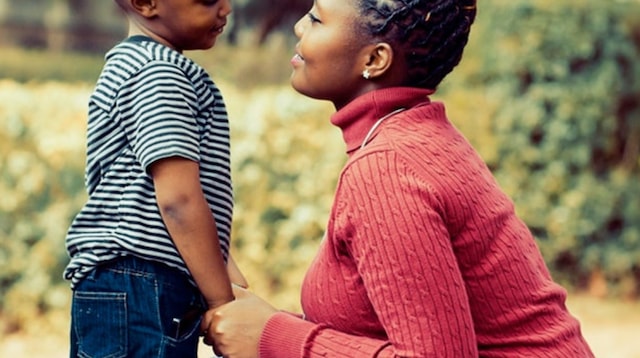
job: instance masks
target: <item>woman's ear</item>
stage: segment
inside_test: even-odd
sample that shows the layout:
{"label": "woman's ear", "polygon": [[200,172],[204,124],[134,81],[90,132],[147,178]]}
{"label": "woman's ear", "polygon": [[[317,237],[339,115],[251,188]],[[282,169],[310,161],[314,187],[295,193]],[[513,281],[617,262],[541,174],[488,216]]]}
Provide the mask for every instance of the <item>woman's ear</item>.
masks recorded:
{"label": "woman's ear", "polygon": [[156,0],[129,0],[133,11],[137,13],[141,16],[148,18],[152,17],[156,15]]}
{"label": "woman's ear", "polygon": [[382,76],[390,70],[394,60],[394,55],[392,47],[387,43],[382,43],[372,44],[367,55],[368,57],[367,61],[363,70],[368,73],[368,79],[371,79]]}

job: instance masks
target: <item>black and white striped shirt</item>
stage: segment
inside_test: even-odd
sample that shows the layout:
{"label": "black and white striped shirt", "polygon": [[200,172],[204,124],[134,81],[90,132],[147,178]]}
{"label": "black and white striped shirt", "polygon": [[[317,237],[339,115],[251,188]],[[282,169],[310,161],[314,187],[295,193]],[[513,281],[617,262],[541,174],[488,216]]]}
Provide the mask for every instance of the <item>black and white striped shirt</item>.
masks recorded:
{"label": "black and white striped shirt", "polygon": [[145,259],[158,261],[189,274],[187,267],[176,249],[162,220],[156,200],[152,178],[147,173],[148,166],[159,159],[178,156],[199,162],[202,188],[216,221],[220,243],[224,256],[228,255],[233,205],[233,198],[230,173],[230,150],[228,117],[221,93],[204,70],[187,57],[146,37],[135,36],[114,47],[106,56],[106,63],[89,103],[87,161],[85,180],[89,196],[87,202],[73,221],[67,235],[66,246],[71,259],[63,275],[70,280],[72,288],[100,263],[125,255],[133,255]]}

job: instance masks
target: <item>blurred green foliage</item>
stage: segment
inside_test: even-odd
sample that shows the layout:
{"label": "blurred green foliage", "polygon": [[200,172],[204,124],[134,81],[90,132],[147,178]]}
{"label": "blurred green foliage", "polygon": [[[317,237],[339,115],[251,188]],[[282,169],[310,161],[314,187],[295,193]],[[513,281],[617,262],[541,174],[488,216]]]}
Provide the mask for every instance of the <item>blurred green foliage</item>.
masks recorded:
{"label": "blurred green foliage", "polygon": [[2,63],[0,66],[0,79],[10,79],[21,82],[38,81],[60,81],[70,83],[78,82],[95,83],[103,63],[103,56],[80,53],[60,52],[55,52],[35,49],[27,50],[15,48],[2,48]]}
{"label": "blurred green foliage", "polygon": [[[640,4],[636,1],[600,1],[497,0],[479,3],[479,13],[465,57],[459,67],[446,79],[435,97],[446,102],[449,116],[479,150],[537,239],[554,276],[572,289],[590,289],[602,295],[638,297],[640,278],[640,31]],[[340,131],[329,124],[330,104],[301,97],[287,85],[288,59],[294,52],[287,39],[277,46],[254,49],[218,45],[212,50],[193,54],[213,75],[225,95],[231,119],[232,164],[237,205],[234,220],[234,255],[255,290],[281,308],[297,310],[299,284],[322,236],[337,177],[345,158]],[[69,297],[68,283],[61,280],[61,272],[68,259],[64,251],[64,235],[71,219],[85,198],[82,182],[85,142],[86,102],[102,62],[101,58],[57,54],[53,61],[41,53],[38,66],[31,65],[34,52],[15,51],[11,69],[0,65],[0,77],[11,78],[15,70],[17,81],[0,81],[0,196],[0,331],[21,328],[32,317],[49,310],[67,308]],[[60,80],[76,84],[31,82],[35,79]]]}
{"label": "blurred green foliage", "polygon": [[70,220],[84,200],[83,177],[83,152],[86,104],[89,86],[54,84],[21,85],[7,80],[0,80],[0,155],[3,159],[0,163],[0,257],[0,316],[5,316],[8,320],[0,320],[0,331],[16,329],[40,313],[67,306],[69,286],[61,280],[63,267],[67,261],[63,238]]}
{"label": "blurred green foliage", "polygon": [[[495,1],[481,6],[477,26],[468,50],[471,54],[448,86],[450,95],[460,96],[459,87],[469,94],[466,107],[477,108],[465,121],[481,121],[485,143],[476,143],[499,181],[514,200],[520,214],[537,237],[544,255],[557,278],[575,287],[598,287],[625,296],[638,296],[640,277],[640,19],[640,3],[624,1]],[[603,280],[609,285],[602,288]]]}

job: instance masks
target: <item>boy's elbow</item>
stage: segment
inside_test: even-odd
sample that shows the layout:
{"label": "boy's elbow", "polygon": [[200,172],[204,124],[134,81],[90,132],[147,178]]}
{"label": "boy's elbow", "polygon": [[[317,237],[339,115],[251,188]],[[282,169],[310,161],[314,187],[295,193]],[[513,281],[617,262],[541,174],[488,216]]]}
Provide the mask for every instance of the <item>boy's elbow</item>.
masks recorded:
{"label": "boy's elbow", "polygon": [[161,214],[165,219],[169,219],[180,222],[185,218],[188,217],[188,212],[190,212],[192,204],[194,203],[193,197],[185,193],[173,193],[169,195],[157,195],[157,204]]}
{"label": "boy's elbow", "polygon": [[178,158],[169,158],[153,163],[150,167],[150,173],[152,178],[156,196],[157,205],[163,217],[181,220],[191,214],[190,213],[206,204],[200,183],[199,170],[198,164],[189,160]]}

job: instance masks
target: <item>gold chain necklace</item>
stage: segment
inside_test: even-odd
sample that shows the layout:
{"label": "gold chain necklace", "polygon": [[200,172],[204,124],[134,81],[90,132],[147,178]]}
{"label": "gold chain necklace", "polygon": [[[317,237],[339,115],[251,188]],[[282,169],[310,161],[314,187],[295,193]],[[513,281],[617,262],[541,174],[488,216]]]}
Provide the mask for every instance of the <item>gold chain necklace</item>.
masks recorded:
{"label": "gold chain necklace", "polygon": [[405,108],[400,108],[378,119],[373,125],[368,132],[363,141],[360,147],[360,150],[365,147],[371,136],[374,132],[377,127],[385,120],[391,117],[396,114],[401,112],[405,110]]}

